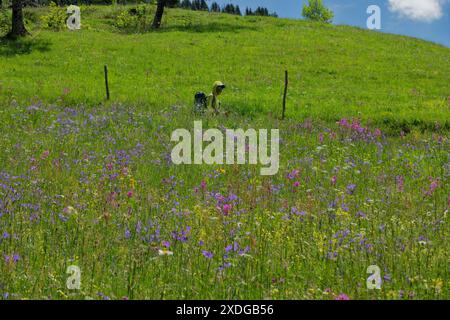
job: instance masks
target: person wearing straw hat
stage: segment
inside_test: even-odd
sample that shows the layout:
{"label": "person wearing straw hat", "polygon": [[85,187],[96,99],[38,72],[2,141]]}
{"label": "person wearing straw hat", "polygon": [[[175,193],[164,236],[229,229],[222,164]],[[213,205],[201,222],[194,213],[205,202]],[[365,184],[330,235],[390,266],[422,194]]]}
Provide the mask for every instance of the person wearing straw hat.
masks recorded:
{"label": "person wearing straw hat", "polygon": [[215,113],[219,113],[219,110],[221,105],[220,101],[218,97],[222,92],[225,86],[221,81],[214,81],[212,92],[208,96],[202,92],[197,92],[195,95],[195,105],[194,109],[196,113],[203,114],[208,108]]}

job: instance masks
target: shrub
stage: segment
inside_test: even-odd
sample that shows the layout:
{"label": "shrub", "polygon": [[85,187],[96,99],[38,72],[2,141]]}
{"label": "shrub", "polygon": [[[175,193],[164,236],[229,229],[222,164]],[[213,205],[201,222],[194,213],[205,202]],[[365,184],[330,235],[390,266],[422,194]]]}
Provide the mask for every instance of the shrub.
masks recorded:
{"label": "shrub", "polygon": [[25,10],[23,12],[24,19],[26,24],[30,23],[35,24],[39,23],[39,18],[38,14],[34,11],[28,10],[26,7]]}
{"label": "shrub", "polygon": [[48,14],[41,17],[42,27],[46,29],[56,30],[60,30],[64,28],[65,28],[66,23],[67,15],[65,8],[59,7],[53,2],[51,2],[49,6],[49,12]]}
{"label": "shrub", "polygon": [[121,12],[117,17],[114,23],[115,26],[119,29],[126,32],[136,32],[138,33],[147,31],[151,26],[152,19],[151,16],[150,11],[148,7],[144,5],[138,5],[138,6],[130,8],[127,10]]}
{"label": "shrub", "polygon": [[316,21],[321,22],[331,23],[334,16],[334,13],[329,9],[325,7],[322,1],[323,0],[310,0],[308,1],[308,5],[303,5],[302,15],[308,20]]}
{"label": "shrub", "polygon": [[11,29],[11,15],[9,11],[10,10],[0,9],[0,37],[2,37],[6,35]]}
{"label": "shrub", "polygon": [[[4,8],[0,8],[0,37],[3,37],[7,35],[11,29],[12,19],[12,14],[11,10]],[[30,26],[35,24],[39,22],[39,18],[37,14],[35,12],[25,9],[23,12],[24,22],[27,28],[27,30]]]}

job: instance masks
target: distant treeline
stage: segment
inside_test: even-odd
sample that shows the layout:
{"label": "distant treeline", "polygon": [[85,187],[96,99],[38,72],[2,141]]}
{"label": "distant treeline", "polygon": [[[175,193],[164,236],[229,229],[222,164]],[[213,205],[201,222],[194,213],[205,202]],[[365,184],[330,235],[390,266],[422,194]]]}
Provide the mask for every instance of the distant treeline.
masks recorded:
{"label": "distant treeline", "polygon": [[[257,7],[254,11],[250,8],[246,8],[244,13],[241,10],[239,5],[227,4],[222,7],[221,8],[217,2],[213,2],[210,7],[208,5],[205,0],[167,0],[167,7],[177,8],[175,7],[191,10],[200,11],[221,12],[240,16],[244,15],[249,16],[268,16],[277,17],[276,12],[270,13],[266,7]],[[113,1],[115,0],[25,0],[25,5],[30,6],[36,6],[47,5],[52,1],[61,6],[73,4],[82,4],[86,5],[103,4],[111,4],[115,3],[120,4],[135,4],[135,1],[119,0]],[[11,2],[11,0],[0,0],[0,4],[7,4]],[[144,3],[156,3],[156,0],[145,0]]]}
{"label": "distant treeline", "polygon": [[[137,4],[137,1],[123,0],[23,0],[24,5],[29,7],[44,6],[48,6],[52,1],[59,6],[67,6],[72,4],[79,5],[110,5],[115,3],[124,5],[129,4]],[[12,0],[0,0],[0,5],[9,6],[11,5]],[[156,0],[144,0],[143,3],[156,3]]]}
{"label": "distant treeline", "polygon": [[[59,6],[65,6],[73,4],[78,5],[110,5],[115,2],[112,0],[23,0],[24,6],[34,7],[41,6],[48,6],[52,1]],[[5,6],[10,6],[13,0],[0,0],[0,5],[2,4]],[[125,0],[117,0],[116,3],[119,4],[126,4],[129,3]],[[153,1],[144,1],[147,3],[151,3]]]}
{"label": "distant treeline", "polygon": [[[168,7],[179,7],[185,9],[196,10],[201,11],[220,12],[237,15],[243,15],[239,6],[240,5],[227,4],[221,8],[218,3],[214,2],[211,5],[211,7],[209,7],[205,0],[168,0]],[[275,12],[269,13],[268,9],[263,7],[259,7],[253,12],[252,9],[246,8],[245,15],[250,16],[270,16],[277,17],[277,14]]]}

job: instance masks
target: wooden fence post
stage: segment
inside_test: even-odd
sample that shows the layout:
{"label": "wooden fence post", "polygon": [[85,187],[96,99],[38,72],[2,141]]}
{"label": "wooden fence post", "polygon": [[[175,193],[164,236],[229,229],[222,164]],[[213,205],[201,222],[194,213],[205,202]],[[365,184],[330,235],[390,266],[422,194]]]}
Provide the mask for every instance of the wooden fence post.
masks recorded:
{"label": "wooden fence post", "polygon": [[288,84],[288,72],[289,71],[285,70],[285,83],[283,99],[282,119],[283,120],[285,119],[286,101],[287,92]]}
{"label": "wooden fence post", "polygon": [[109,86],[108,81],[108,70],[107,65],[104,65],[104,74],[105,78],[106,94],[106,99],[109,100],[110,98]]}

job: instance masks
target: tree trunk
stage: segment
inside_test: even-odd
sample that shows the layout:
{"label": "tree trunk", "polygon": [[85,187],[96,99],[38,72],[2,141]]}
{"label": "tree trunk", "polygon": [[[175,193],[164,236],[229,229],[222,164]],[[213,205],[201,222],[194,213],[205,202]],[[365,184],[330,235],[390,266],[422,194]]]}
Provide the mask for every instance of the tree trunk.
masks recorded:
{"label": "tree trunk", "polygon": [[166,0],[158,0],[157,4],[157,8],[156,11],[152,25],[153,26],[151,27],[156,29],[160,27],[164,11],[164,8],[166,4]]}
{"label": "tree trunk", "polygon": [[22,12],[23,5],[22,0],[13,0],[12,3],[12,28],[8,36],[14,38],[24,36],[28,34],[28,33],[25,27],[23,17],[23,10]]}

